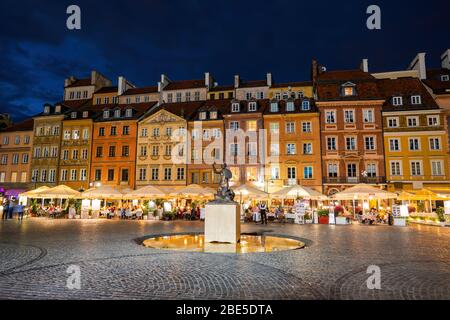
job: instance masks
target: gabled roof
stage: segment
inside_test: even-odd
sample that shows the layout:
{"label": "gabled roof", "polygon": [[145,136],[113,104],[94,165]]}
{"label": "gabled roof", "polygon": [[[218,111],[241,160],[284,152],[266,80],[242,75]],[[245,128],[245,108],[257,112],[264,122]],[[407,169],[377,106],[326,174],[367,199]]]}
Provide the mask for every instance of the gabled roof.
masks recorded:
{"label": "gabled roof", "polygon": [[33,129],[34,124],[34,120],[33,118],[29,118],[27,119],[22,121],[18,123],[14,124],[1,130],[0,132],[6,132],[25,131],[32,131]]}
{"label": "gabled roof", "polygon": [[[197,121],[210,121],[219,120],[223,119],[223,114],[227,111],[231,101],[231,99],[225,99],[221,100],[211,100],[205,101],[203,105],[194,112],[190,120]],[[200,120],[200,112],[206,112],[216,111],[217,113],[217,117],[216,119],[212,119],[208,118],[204,120]]]}
{"label": "gabled roof", "polygon": [[[154,107],[158,102],[149,102],[147,103],[143,103],[121,104],[103,104],[92,106],[91,112],[95,112],[94,119],[95,122],[110,121],[115,121],[134,120],[139,118]],[[128,109],[132,109],[133,111],[132,117],[124,117],[124,112]],[[106,119],[103,118],[103,110],[110,110],[111,112],[110,117]],[[119,109],[122,114],[120,118],[115,118],[113,112]],[[82,111],[90,111],[88,109]]]}
{"label": "gabled roof", "polygon": [[201,80],[188,80],[174,81],[169,83],[164,89],[164,91],[179,90],[189,89],[202,88],[206,88],[205,80],[203,79],[199,79]]}
{"label": "gabled roof", "polygon": [[278,83],[272,84],[271,88],[275,88],[292,87],[298,87],[311,86],[313,85],[311,81],[299,81],[301,82],[296,82]]}
{"label": "gabled roof", "polygon": [[211,92],[224,91],[231,91],[235,89],[234,86],[235,85],[221,85],[210,89],[209,91]]}
{"label": "gabled roof", "polygon": [[268,87],[267,80],[261,80],[243,81],[241,80],[239,84],[239,88],[244,88],[261,87]]}
{"label": "gabled roof", "polygon": [[93,85],[91,82],[91,78],[86,78],[84,79],[78,79],[73,83],[67,86],[66,88],[79,87],[85,86],[89,86]]}
{"label": "gabled roof", "polygon": [[[418,78],[408,77],[403,78],[391,79],[381,79],[377,81],[380,93],[385,100],[383,107],[383,111],[405,111],[418,110],[439,109],[439,107],[431,95],[420,80]],[[422,104],[417,105],[411,103],[411,96],[415,95],[420,95]],[[403,97],[403,104],[399,106],[394,106],[392,97]]]}
{"label": "gabled roof", "polygon": [[147,116],[153,115],[154,114],[161,110],[166,110],[171,113],[185,119],[186,120],[190,120],[199,108],[201,108],[205,103],[205,101],[191,101],[189,102],[167,103],[162,104],[155,108],[150,111]]}
{"label": "gabled roof", "polygon": [[431,69],[427,70],[427,79],[423,80],[423,81],[427,86],[431,88],[434,94],[450,94],[450,81],[442,81],[441,78],[442,75],[448,75],[450,78],[450,69],[442,68],[438,69]]}
{"label": "gabled roof", "polygon": [[95,94],[100,94],[113,93],[117,93],[118,91],[118,87],[116,86],[111,86],[107,87],[103,87],[96,91]]}
{"label": "gabled roof", "polygon": [[152,93],[157,93],[158,91],[158,86],[145,86],[147,87],[131,88],[127,90],[123,93],[124,96],[129,95],[147,94]]}

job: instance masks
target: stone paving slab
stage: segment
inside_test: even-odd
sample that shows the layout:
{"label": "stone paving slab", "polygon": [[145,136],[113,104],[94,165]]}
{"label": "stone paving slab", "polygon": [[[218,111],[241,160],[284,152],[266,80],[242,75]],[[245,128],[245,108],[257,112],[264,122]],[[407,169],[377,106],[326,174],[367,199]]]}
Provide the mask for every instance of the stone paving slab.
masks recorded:
{"label": "stone paving slab", "polygon": [[[158,221],[64,220],[30,219],[20,224],[16,221],[1,221],[0,226],[0,299],[249,299],[253,300],[268,299],[415,299],[450,299],[450,228],[441,228],[429,226],[413,226],[406,228],[383,226],[346,226],[271,224],[264,226],[249,224],[243,225],[242,232],[265,232],[269,234],[288,235],[304,239],[307,244],[305,249],[280,252],[246,254],[242,255],[174,252],[145,248],[137,243],[136,239],[157,234],[170,234],[203,231],[203,223],[187,221],[163,222]],[[381,267],[381,290],[369,290],[365,284],[369,275],[365,272],[370,264]],[[68,277],[67,268],[71,265],[79,265],[81,272],[81,290],[70,290],[65,286]]]}

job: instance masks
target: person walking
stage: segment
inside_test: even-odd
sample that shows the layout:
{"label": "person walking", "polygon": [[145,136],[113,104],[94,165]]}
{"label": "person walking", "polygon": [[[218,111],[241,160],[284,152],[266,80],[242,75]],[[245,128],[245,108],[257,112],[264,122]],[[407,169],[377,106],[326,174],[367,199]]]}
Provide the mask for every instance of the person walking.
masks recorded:
{"label": "person walking", "polygon": [[2,207],[3,208],[2,211],[2,220],[6,220],[7,218],[9,206],[7,200],[5,200]]}
{"label": "person walking", "polygon": [[12,219],[13,218],[14,204],[12,201],[10,201],[8,211],[8,219]]}
{"label": "person walking", "polygon": [[267,225],[267,207],[265,203],[264,202],[260,202],[259,207],[261,218],[261,223]]}
{"label": "person walking", "polygon": [[16,208],[14,208],[17,213],[18,219],[18,221],[22,222],[23,220],[24,209],[23,205],[19,202],[15,207]]}

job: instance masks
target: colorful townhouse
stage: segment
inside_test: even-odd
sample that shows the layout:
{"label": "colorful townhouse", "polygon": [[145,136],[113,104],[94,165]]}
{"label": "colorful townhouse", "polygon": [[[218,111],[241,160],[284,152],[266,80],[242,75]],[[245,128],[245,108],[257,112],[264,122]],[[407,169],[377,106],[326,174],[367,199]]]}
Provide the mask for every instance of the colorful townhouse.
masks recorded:
{"label": "colorful townhouse", "polygon": [[272,99],[264,112],[264,127],[268,131],[267,138],[268,161],[266,163],[266,174],[265,180],[269,182],[269,191],[277,190],[286,185],[299,185],[311,187],[322,193],[322,176],[321,153],[320,124],[320,114],[312,98],[295,99],[296,93],[290,92],[291,96],[285,100],[283,99]]}
{"label": "colorful townhouse", "polygon": [[285,100],[293,98],[296,99],[303,99],[304,97],[311,98],[313,97],[313,83],[310,81],[305,81],[301,82],[277,83],[273,83],[270,87],[268,93],[268,98],[272,100]]}
{"label": "colorful townhouse", "polygon": [[158,84],[158,90],[160,93],[160,103],[174,103],[196,101],[202,101],[207,100],[208,92],[215,84],[214,80],[210,73],[206,72],[203,79],[188,80],[174,81],[170,80],[165,74],[161,75],[161,80]]}
{"label": "colorful townhouse", "polygon": [[383,106],[384,139],[388,189],[395,192],[420,190],[424,188],[437,189],[450,186],[448,167],[448,138],[445,129],[445,111],[441,109],[422,83],[418,78],[410,78],[384,79],[378,80],[380,92],[385,99]]}
{"label": "colorful townhouse", "polygon": [[136,175],[137,179],[136,184],[138,186],[154,185],[171,187],[172,186],[185,186],[187,179],[188,146],[187,119],[204,103],[199,101],[192,101],[181,103],[171,103],[163,104],[154,108],[147,114],[139,120],[138,127],[137,154]]}
{"label": "colorful townhouse", "polygon": [[317,72],[316,87],[317,104],[321,117],[321,136],[322,162],[324,193],[330,195],[361,182],[377,185],[385,186],[385,169],[382,119],[382,108],[384,100],[378,90],[376,79],[367,72],[360,70],[338,71],[321,71]]}
{"label": "colorful townhouse", "polygon": [[219,176],[213,172],[212,166],[215,162],[218,168],[224,162],[224,145],[225,131],[223,113],[229,108],[230,100],[214,100],[207,101],[200,107],[195,110],[188,122],[189,142],[190,157],[188,165],[188,182],[191,184],[198,184],[213,188],[216,187],[219,180]]}
{"label": "colorful townhouse", "polygon": [[33,140],[33,119],[31,118],[5,128],[0,133],[0,189],[8,196],[12,196],[17,197],[19,193],[25,191],[30,188],[30,170],[31,156]]}
{"label": "colorful townhouse", "polygon": [[241,79],[240,75],[235,75],[234,79],[235,95],[235,99],[242,101],[243,100],[249,100],[256,99],[258,100],[267,99],[269,94],[269,89],[273,84],[272,80],[272,76],[271,72],[266,74],[266,79],[262,80],[245,81]]}
{"label": "colorful townhouse", "polygon": [[157,104],[155,101],[148,103],[144,103],[125,105],[109,104],[111,105],[96,105],[98,111],[94,117],[92,147],[90,182],[89,184],[93,186],[100,185],[108,185],[117,186],[123,189],[134,189],[135,185],[137,137],[138,137],[138,127],[137,120]]}

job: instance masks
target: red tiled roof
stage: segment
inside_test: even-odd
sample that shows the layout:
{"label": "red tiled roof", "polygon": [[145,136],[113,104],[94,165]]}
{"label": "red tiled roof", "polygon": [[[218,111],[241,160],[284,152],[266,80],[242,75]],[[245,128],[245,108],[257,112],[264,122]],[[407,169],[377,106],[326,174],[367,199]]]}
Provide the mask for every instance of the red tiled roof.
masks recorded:
{"label": "red tiled roof", "polygon": [[259,87],[263,87],[268,86],[267,84],[267,80],[254,80],[250,81],[241,81],[239,85],[239,88],[244,88]]}
{"label": "red tiled roof", "polygon": [[92,100],[90,99],[84,99],[82,100],[67,100],[61,101],[55,104],[56,105],[61,105],[73,110],[76,110],[83,107],[84,106],[89,102]]}
{"label": "red tiled roof", "polygon": [[291,87],[308,86],[312,86],[312,82],[310,81],[300,81],[302,82],[297,82],[279,83],[274,84],[270,87],[274,88]]}
{"label": "red tiled roof", "polygon": [[441,81],[441,76],[444,75],[449,75],[450,77],[450,70],[445,68],[440,68],[442,69],[431,69],[427,70],[427,79],[422,81],[426,84],[426,85],[432,89],[434,94],[450,94],[450,81]]}
{"label": "red tiled roof", "polygon": [[6,132],[25,131],[32,131],[33,129],[34,124],[34,120],[33,118],[29,118],[16,124],[13,124],[10,126],[1,130],[1,132]]}
{"label": "red tiled roof", "polygon": [[206,80],[203,79],[199,80],[190,80],[174,81],[169,83],[169,84],[163,89],[167,91],[174,90],[192,89],[197,88],[205,88],[206,86],[205,81]]}
{"label": "red tiled roof", "polygon": [[[147,103],[143,103],[121,104],[107,104],[91,106],[91,108],[83,109],[83,111],[88,111],[97,112],[96,121],[120,121],[127,120],[136,119],[140,117],[153,108],[158,102],[149,102]],[[129,118],[116,118],[112,117],[108,119],[103,119],[102,114],[103,110],[107,109],[112,110],[120,109],[120,110],[124,111],[131,108],[133,111],[133,117]]]}
{"label": "red tiled roof", "polygon": [[90,77],[85,79],[81,79],[77,80],[73,83],[70,85],[66,87],[68,88],[75,87],[88,86],[92,86]]}
{"label": "red tiled roof", "polygon": [[124,92],[123,95],[136,95],[140,94],[157,93],[158,91],[158,86],[145,86],[147,87],[131,88],[129,89]]}
{"label": "red tiled roof", "polygon": [[234,85],[220,85],[222,86],[217,86],[213,88],[210,89],[210,92],[225,91],[229,91],[234,90]]}
{"label": "red tiled roof", "polygon": [[189,120],[195,115],[196,111],[202,107],[206,102],[204,101],[191,101],[189,102],[171,103],[167,103],[163,104],[152,110],[149,114],[154,114],[161,110],[167,110],[167,111],[183,118]]}
{"label": "red tiled roof", "polygon": [[113,93],[118,91],[118,87],[116,86],[111,86],[109,87],[105,87],[101,88],[94,93],[96,94]]}
{"label": "red tiled roof", "polygon": [[[403,77],[405,78],[391,79],[381,79],[377,81],[380,93],[386,100],[383,105],[383,111],[390,111],[403,110],[407,111],[411,110],[432,109],[439,109],[438,105],[425,87],[419,79],[411,77]],[[399,96],[403,98],[403,105],[399,106],[393,106],[391,98],[395,96]],[[419,105],[411,105],[411,96],[420,94],[422,103]]]}

